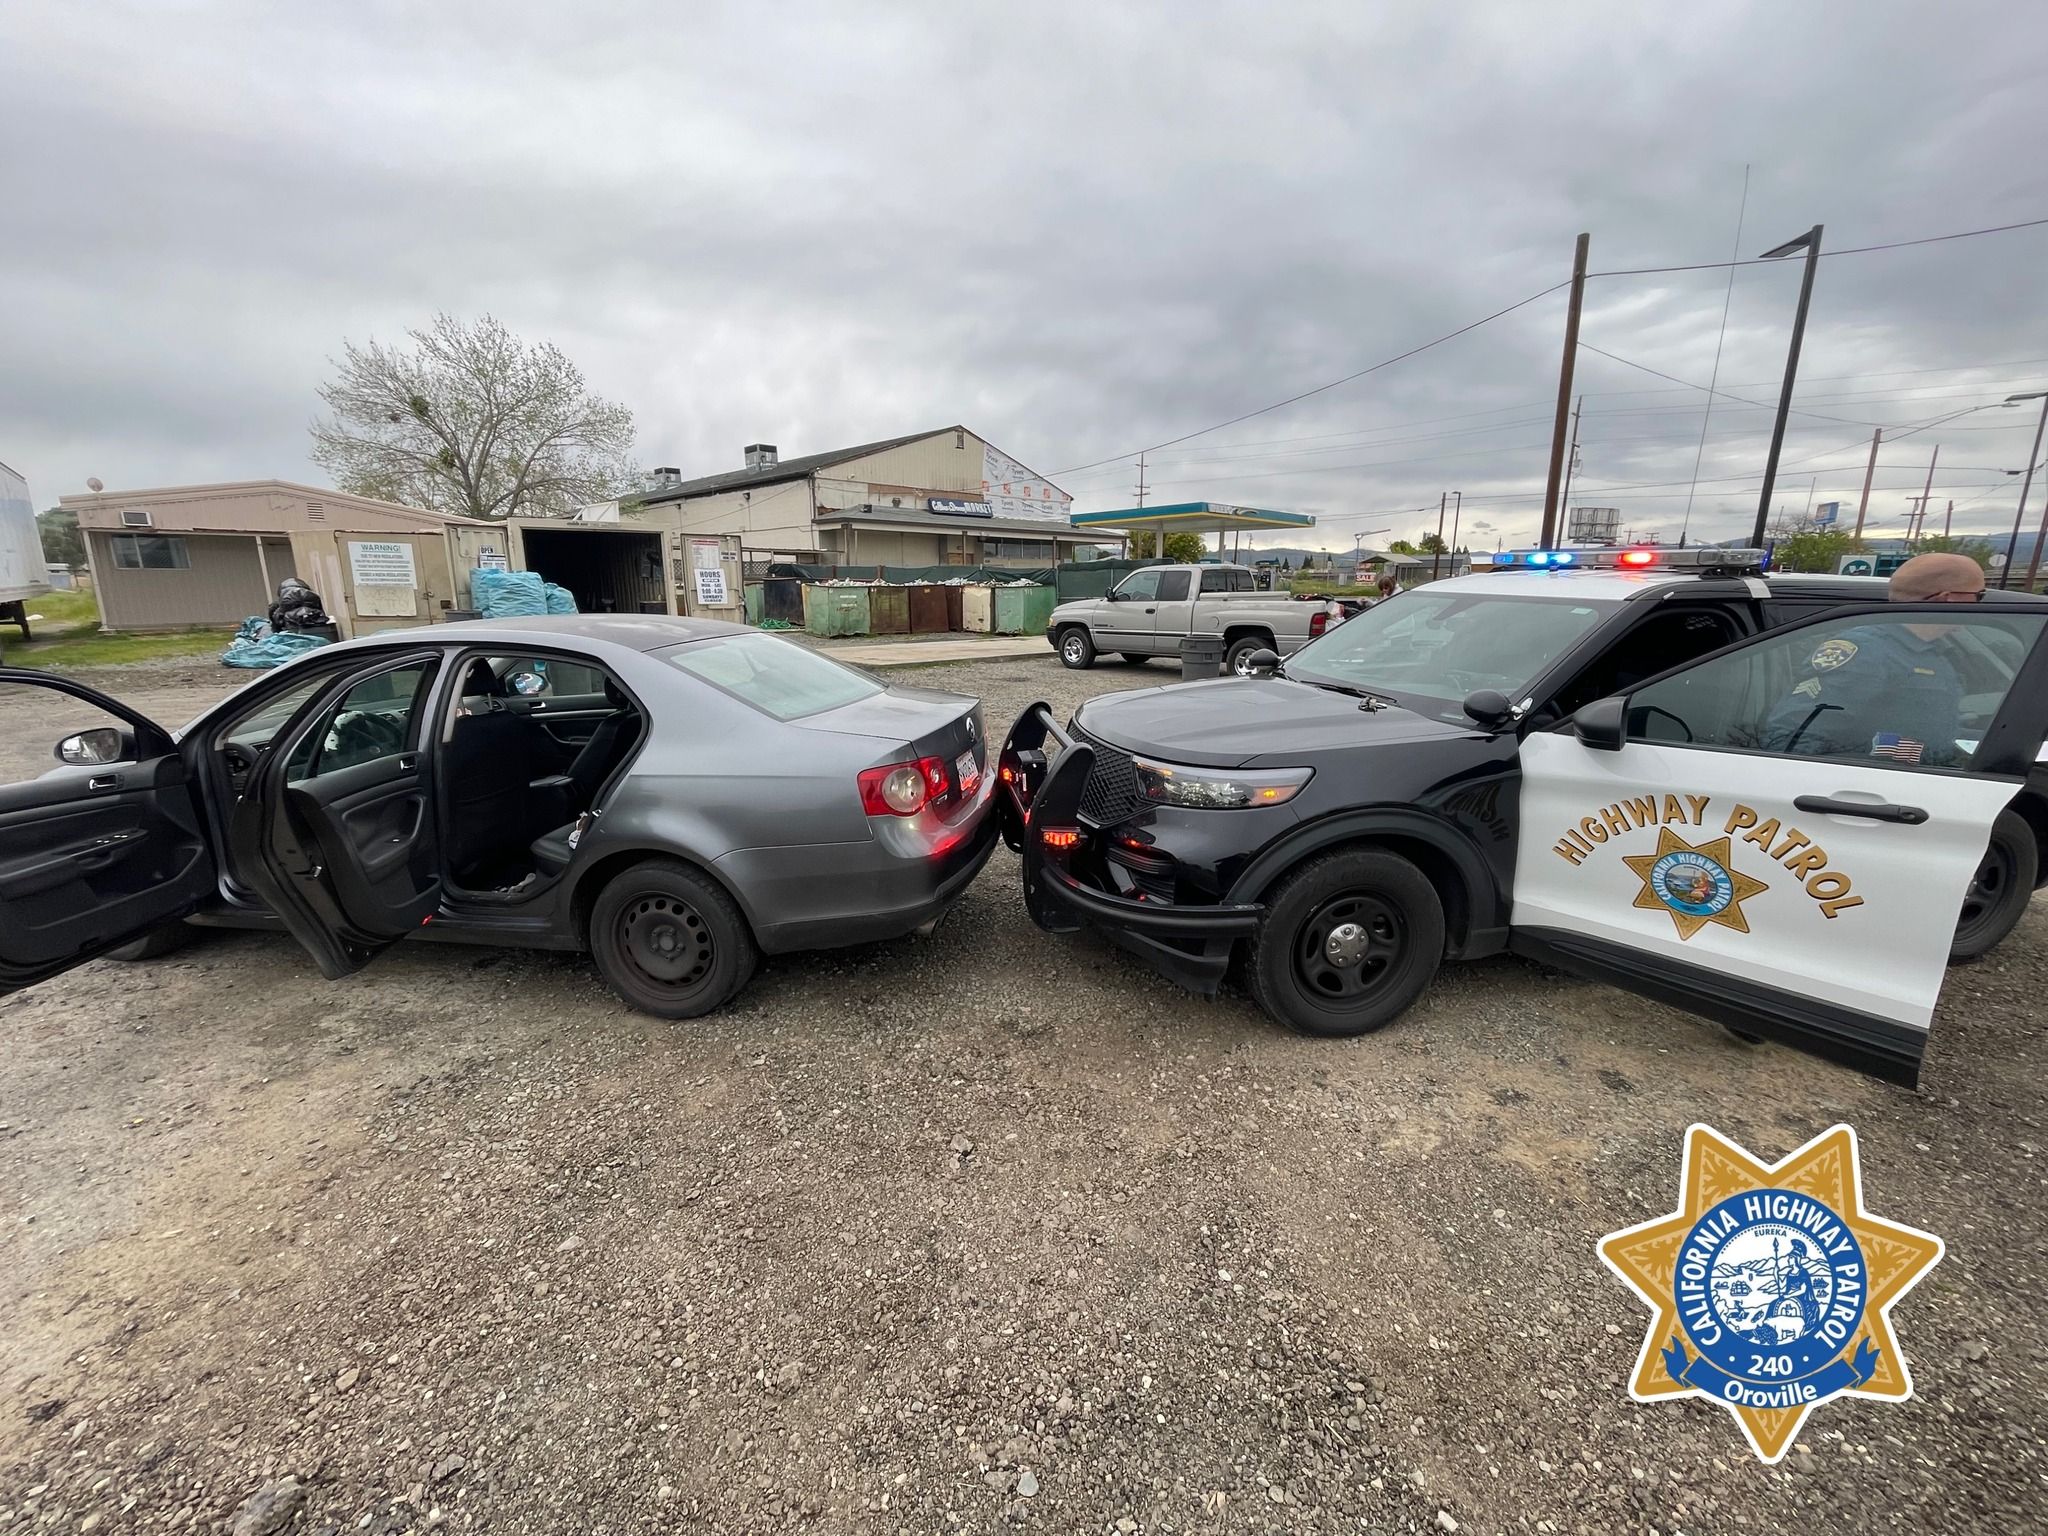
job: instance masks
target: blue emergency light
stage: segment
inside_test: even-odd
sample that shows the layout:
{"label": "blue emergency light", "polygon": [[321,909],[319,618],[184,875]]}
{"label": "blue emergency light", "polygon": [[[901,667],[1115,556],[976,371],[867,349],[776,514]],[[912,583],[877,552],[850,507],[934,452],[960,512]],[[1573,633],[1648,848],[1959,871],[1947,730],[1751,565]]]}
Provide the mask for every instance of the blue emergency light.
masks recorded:
{"label": "blue emergency light", "polygon": [[1500,551],[1493,554],[1476,553],[1470,557],[1473,569],[1526,569],[1549,570],[1575,567],[1615,571],[1679,570],[1702,574],[1715,571],[1760,571],[1765,563],[1764,551],[1703,546],[1676,548],[1635,546],[1569,549],[1521,549]]}

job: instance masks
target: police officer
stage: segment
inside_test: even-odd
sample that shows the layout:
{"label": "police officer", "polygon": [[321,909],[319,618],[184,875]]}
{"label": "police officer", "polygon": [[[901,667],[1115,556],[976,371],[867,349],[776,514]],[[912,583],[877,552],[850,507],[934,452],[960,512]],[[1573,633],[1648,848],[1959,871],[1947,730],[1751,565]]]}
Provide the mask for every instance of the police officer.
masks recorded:
{"label": "police officer", "polygon": [[[1962,756],[1956,742],[1962,682],[1939,642],[1954,626],[1937,623],[1859,624],[1821,642],[1808,660],[1813,673],[1772,710],[1765,727],[1765,749],[1809,755],[1865,758],[1946,766]],[[1940,553],[1917,556],[1901,565],[1889,580],[1889,598],[1894,601],[1977,603],[1985,593],[1983,570],[1966,555]]]}

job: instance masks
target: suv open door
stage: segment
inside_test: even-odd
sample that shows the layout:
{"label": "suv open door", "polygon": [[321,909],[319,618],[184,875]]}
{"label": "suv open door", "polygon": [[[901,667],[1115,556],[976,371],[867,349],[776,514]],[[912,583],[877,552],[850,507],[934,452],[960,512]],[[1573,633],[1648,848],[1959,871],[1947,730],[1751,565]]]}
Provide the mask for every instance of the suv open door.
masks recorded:
{"label": "suv open door", "polygon": [[123,723],[75,733],[58,744],[57,768],[24,782],[0,784],[0,994],[10,993],[74,967],[193,912],[217,887],[217,864],[186,762],[168,732],[110,697],[70,680],[37,671],[0,668],[0,687],[41,690],[79,700]]}
{"label": "suv open door", "polygon": [[331,679],[281,728],[255,769],[229,821],[235,868],[315,958],[323,974],[333,979],[357,971],[383,949],[429,922],[440,903],[442,880],[433,796],[434,753],[423,739],[443,664],[439,652],[423,651],[390,657]]}
{"label": "suv open door", "polygon": [[1961,907],[1999,817],[2021,787],[2048,730],[2048,622],[2040,607],[1992,598],[1979,604],[1916,603],[1841,610],[1745,641],[1579,710],[1570,726],[1531,735],[1521,746],[1521,840],[1513,886],[1512,945],[1518,951],[1904,1084],[1916,1084]]}

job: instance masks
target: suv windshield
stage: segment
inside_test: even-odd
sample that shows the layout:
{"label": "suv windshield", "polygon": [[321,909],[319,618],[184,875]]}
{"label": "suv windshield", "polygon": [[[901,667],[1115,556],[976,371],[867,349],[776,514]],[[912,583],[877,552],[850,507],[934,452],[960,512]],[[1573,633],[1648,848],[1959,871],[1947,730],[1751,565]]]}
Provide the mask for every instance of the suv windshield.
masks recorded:
{"label": "suv windshield", "polygon": [[669,663],[774,718],[787,721],[833,709],[882,692],[882,687],[861,673],[810,650],[796,642],[762,634],[736,634],[678,646],[663,653]]}
{"label": "suv windshield", "polygon": [[1419,712],[1462,720],[1462,701],[1475,691],[1495,688],[1513,700],[1558,656],[1617,609],[1617,603],[1458,590],[1452,583],[1439,588],[1415,590],[1374,606],[1329,631],[1287,660],[1286,675],[1304,682],[1379,692]]}

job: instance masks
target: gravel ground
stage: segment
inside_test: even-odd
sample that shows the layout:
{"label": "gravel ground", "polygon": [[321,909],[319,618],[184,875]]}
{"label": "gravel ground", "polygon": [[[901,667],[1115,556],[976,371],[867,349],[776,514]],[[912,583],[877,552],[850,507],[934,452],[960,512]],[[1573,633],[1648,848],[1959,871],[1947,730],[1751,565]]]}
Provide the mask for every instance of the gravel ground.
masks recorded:
{"label": "gravel ground", "polygon": [[[1509,959],[1450,969],[1411,1014],[1375,1038],[1316,1043],[1274,1028],[1240,995],[1197,1001],[1095,940],[1044,937],[1023,916],[1014,859],[1002,850],[935,936],[773,963],[717,1018],[670,1026],[624,1011],[579,957],[406,944],[351,981],[326,984],[286,938],[221,934],[150,966],[94,965],[0,1004],[0,1530],[637,1531],[1674,1531],[2039,1529],[2048,1518],[2048,1250],[2042,1220],[2044,920],[2039,908],[1989,960],[1951,973],[1923,1091],[1912,1094]],[[1643,1313],[1594,1257],[1600,1235],[1671,1208],[1684,1126],[1698,1118],[1773,1158],[1839,1119],[1859,1129],[1870,1206],[1944,1235],[1949,1256],[1894,1314],[1920,1393],[1911,1404],[1835,1403],[1778,1469],[1759,1466],[1722,1410],[1627,1400]],[[1045,658],[890,673],[983,696],[992,729],[1036,696],[1062,707],[1142,677],[1118,665],[1070,675]]]}

